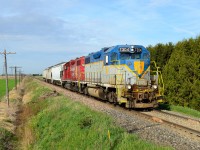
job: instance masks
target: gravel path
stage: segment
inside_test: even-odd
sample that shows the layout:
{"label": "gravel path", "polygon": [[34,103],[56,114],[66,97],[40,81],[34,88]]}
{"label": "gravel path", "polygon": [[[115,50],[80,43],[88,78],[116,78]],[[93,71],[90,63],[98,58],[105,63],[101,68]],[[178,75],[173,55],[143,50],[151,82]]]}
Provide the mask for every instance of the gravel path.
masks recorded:
{"label": "gravel path", "polygon": [[103,112],[114,118],[115,122],[127,130],[127,132],[136,134],[141,138],[155,143],[161,145],[167,146],[171,146],[175,149],[180,150],[196,150],[200,149],[200,141],[198,141],[191,139],[186,136],[182,135],[171,128],[168,127],[163,124],[161,124],[158,122],[153,122],[155,121],[145,119],[141,117],[132,111],[129,111],[117,106],[117,107],[113,106],[113,105],[96,100],[93,98],[87,97],[80,94],[63,89],[57,86],[55,86],[42,82],[40,83],[46,86],[47,86],[60,93],[62,93],[71,99],[82,103],[86,105],[92,109],[98,111]]}

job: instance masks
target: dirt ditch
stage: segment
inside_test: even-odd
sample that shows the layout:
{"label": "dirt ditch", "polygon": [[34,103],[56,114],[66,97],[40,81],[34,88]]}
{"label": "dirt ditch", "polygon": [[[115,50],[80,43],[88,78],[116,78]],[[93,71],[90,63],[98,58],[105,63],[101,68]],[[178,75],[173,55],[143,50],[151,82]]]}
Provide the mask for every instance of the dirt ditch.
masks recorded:
{"label": "dirt ditch", "polygon": [[18,88],[18,90],[13,89],[13,90],[9,92],[9,98],[10,102],[8,107],[7,102],[5,96],[0,102],[0,149],[12,150],[16,146],[17,140],[16,132],[17,130],[18,115],[20,112],[21,105],[22,103],[23,93],[24,91],[22,86],[21,84]]}

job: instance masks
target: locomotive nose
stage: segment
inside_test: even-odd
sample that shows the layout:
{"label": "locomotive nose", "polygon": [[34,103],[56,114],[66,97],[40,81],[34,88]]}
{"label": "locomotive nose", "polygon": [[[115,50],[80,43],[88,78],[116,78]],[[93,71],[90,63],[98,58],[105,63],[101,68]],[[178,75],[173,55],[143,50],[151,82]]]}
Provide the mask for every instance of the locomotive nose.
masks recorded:
{"label": "locomotive nose", "polygon": [[135,61],[134,64],[134,69],[138,75],[140,78],[144,70],[144,61]]}

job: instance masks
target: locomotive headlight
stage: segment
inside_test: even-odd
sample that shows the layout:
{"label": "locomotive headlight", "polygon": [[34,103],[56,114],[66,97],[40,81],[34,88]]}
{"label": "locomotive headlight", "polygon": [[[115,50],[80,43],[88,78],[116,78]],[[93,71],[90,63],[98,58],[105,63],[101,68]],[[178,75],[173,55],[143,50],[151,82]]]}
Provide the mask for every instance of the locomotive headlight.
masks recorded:
{"label": "locomotive headlight", "polygon": [[131,90],[129,89],[131,89],[131,85],[127,85],[127,89]]}
{"label": "locomotive headlight", "polygon": [[134,51],[134,46],[132,44],[131,48],[131,51]]}
{"label": "locomotive headlight", "polygon": [[157,89],[158,88],[157,85],[153,85],[153,87],[152,85],[153,89]]}

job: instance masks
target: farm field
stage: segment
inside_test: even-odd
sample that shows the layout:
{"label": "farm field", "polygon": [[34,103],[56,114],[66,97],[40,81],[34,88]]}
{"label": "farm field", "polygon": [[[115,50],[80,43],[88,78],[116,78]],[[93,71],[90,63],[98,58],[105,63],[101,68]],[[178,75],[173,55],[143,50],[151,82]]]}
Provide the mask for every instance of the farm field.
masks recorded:
{"label": "farm field", "polygon": [[[6,89],[5,86],[6,88],[6,83],[5,79],[0,79],[0,101],[1,99],[6,93]],[[13,79],[9,79],[8,83],[9,85],[9,90],[12,90],[15,85],[15,80]]]}

